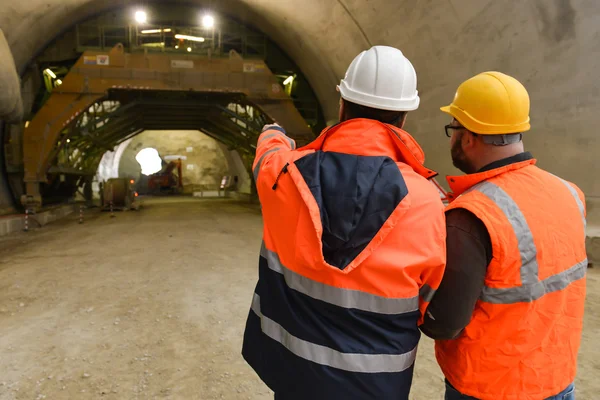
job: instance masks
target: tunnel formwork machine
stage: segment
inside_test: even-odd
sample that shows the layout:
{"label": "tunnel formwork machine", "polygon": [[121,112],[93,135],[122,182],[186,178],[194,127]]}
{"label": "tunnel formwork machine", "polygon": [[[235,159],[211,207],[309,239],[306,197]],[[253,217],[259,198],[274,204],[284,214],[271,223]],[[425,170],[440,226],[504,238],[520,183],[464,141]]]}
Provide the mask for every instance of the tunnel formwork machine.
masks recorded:
{"label": "tunnel formwork machine", "polygon": [[29,208],[38,208],[49,201],[60,200],[73,195],[80,187],[89,188],[103,154],[123,142],[146,130],[197,130],[238,151],[249,169],[258,136],[264,124],[276,121],[287,129],[289,135],[301,144],[309,142],[314,136],[312,131],[280,84],[262,60],[245,60],[233,51],[225,58],[214,58],[180,54],[126,53],[122,44],[118,44],[108,52],[86,50],[25,129],[23,139],[25,192],[20,201]]}

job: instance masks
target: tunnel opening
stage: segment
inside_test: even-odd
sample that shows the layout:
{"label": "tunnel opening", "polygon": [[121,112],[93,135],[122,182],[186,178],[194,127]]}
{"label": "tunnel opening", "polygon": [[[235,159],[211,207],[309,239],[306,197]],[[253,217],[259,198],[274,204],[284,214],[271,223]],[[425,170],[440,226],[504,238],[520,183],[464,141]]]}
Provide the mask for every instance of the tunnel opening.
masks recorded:
{"label": "tunnel opening", "polygon": [[189,195],[200,194],[204,197],[215,195],[224,197],[234,190],[240,194],[250,195],[250,177],[243,167],[243,162],[235,150],[230,151],[221,143],[197,130],[147,130],[118,146],[115,151],[105,153],[100,162],[94,181],[103,182],[113,178],[132,179],[135,183],[135,188],[140,195],[163,194],[167,193]]}
{"label": "tunnel opening", "polygon": [[188,5],[164,5],[153,3],[147,7],[147,19],[143,22],[132,20],[131,8],[116,9],[76,24],[51,43],[27,70],[23,78],[28,95],[26,107],[29,111],[24,125],[11,125],[4,144],[7,175],[14,197],[23,204],[52,204],[66,201],[87,185],[97,185],[97,170],[103,155],[147,130],[196,130],[216,140],[230,152],[237,153],[247,172],[250,168],[257,137],[264,123],[287,121],[300,144],[307,142],[326,125],[323,111],[312,88],[303,74],[282,49],[264,34],[226,15],[214,16],[212,21],[198,20],[199,8]]}
{"label": "tunnel opening", "polygon": [[154,148],[150,147],[146,147],[138,152],[135,158],[140,166],[141,170],[141,174],[149,176],[158,172],[162,169],[163,165],[163,161],[158,151]]}

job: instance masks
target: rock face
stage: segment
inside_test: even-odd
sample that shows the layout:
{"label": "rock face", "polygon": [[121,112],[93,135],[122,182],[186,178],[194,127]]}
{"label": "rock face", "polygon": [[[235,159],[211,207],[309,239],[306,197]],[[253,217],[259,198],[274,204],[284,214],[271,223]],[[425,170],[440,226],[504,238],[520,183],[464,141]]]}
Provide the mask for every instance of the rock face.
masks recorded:
{"label": "rock face", "polygon": [[155,148],[162,158],[167,162],[181,157],[183,165],[183,178],[184,192],[191,192],[201,187],[208,190],[217,189],[221,181],[222,177],[229,174],[229,168],[226,157],[218,143],[213,139],[197,131],[146,131],[135,137],[129,144],[123,153],[119,166],[119,177],[129,177],[138,181],[141,177],[141,168],[135,157],[142,150],[146,148]]}

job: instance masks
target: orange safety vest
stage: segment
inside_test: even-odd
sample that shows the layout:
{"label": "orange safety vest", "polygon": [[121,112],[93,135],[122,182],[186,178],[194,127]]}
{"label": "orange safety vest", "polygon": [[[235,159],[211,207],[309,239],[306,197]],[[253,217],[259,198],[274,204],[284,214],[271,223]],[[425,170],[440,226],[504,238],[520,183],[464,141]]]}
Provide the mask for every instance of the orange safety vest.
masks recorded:
{"label": "orange safety vest", "polygon": [[445,219],[439,193],[429,179],[436,174],[423,166],[423,152],[411,136],[399,129],[372,120],[354,119],[337,125],[325,131],[313,142],[295,151],[295,144],[281,128],[268,129],[259,138],[254,170],[264,221],[263,243],[259,266],[259,277],[245,331],[243,353],[245,359],[272,390],[293,399],[408,399],[419,334],[418,325],[434,292],[442,279],[445,263]]}
{"label": "orange safety vest", "polygon": [[461,393],[483,400],[541,400],[558,394],[574,381],[583,323],[587,262],[585,244],[585,201],[583,193],[574,185],[538,168],[533,159],[476,174],[447,178],[455,197],[447,210],[462,208],[474,213],[485,225],[491,238],[493,257],[488,267],[483,291],[476,305],[471,321],[457,340],[436,341],[436,356],[446,378]]}

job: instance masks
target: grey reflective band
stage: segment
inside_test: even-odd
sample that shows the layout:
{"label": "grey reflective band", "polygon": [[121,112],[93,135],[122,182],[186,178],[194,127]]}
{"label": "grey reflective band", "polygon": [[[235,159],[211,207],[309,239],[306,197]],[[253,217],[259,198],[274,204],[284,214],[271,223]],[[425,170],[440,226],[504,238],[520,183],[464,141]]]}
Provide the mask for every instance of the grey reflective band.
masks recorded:
{"label": "grey reflective band", "polygon": [[278,133],[273,133],[263,136],[261,136],[257,143],[257,146],[259,146],[266,140],[276,136],[280,134]]}
{"label": "grey reflective band", "polygon": [[314,281],[299,274],[285,267],[281,262],[277,254],[267,249],[263,241],[260,255],[265,258],[270,269],[283,275],[286,283],[288,287],[312,298],[345,308],[350,308],[377,313],[391,315],[417,311],[419,308],[419,301],[418,296],[407,298],[387,298],[356,290],[339,288]]}
{"label": "grey reflective band", "polygon": [[281,150],[281,148],[274,148],[270,150],[269,150],[263,154],[257,163],[255,169],[254,167],[253,174],[256,182],[260,171],[260,169],[265,157],[269,154],[279,150]]}
{"label": "grey reflective band", "polygon": [[[500,208],[512,226],[518,241],[518,247],[521,258],[520,272],[522,285],[508,288],[494,288],[485,286],[480,297],[482,301],[495,304],[513,304],[521,302],[533,302],[546,294],[565,289],[569,284],[585,277],[588,261],[585,259],[566,270],[540,281],[538,274],[537,251],[533,240],[533,236],[519,207],[505,191],[491,182],[485,182],[473,188],[484,194]],[[574,188],[565,181],[562,182],[567,186],[576,199],[579,209],[584,217],[583,205]]]}
{"label": "grey reflective band", "polygon": [[419,291],[419,294],[422,299],[426,302],[430,302],[433,298],[435,294],[435,290],[428,285],[429,284],[424,284]]}
{"label": "grey reflective band", "polygon": [[290,146],[290,147],[293,151],[295,148],[295,142],[290,138],[283,132],[279,130],[278,129],[276,133],[271,133],[261,137],[260,138],[257,144],[258,147],[263,141],[279,135],[283,137],[289,142]]}
{"label": "grey reflective band", "polygon": [[284,329],[281,325],[262,314],[259,295],[254,294],[252,305],[252,311],[261,319],[261,329],[263,333],[283,346],[297,356],[315,363],[351,372],[366,373],[396,373],[404,371],[412,366],[416,358],[417,347],[407,353],[399,354],[369,354],[343,353],[330,348],[303,340],[294,336]]}
{"label": "grey reflective band", "polygon": [[574,198],[576,202],[580,212],[583,222],[584,226],[584,230],[587,224],[586,222],[585,209],[583,204],[577,192],[573,186],[566,181],[561,178],[557,177],[568,189]]}
{"label": "grey reflective band", "polygon": [[512,304],[522,302],[531,302],[540,298],[546,294],[565,289],[570,284],[580,279],[584,278],[587,270],[588,261],[587,259],[564,271],[549,277],[533,284],[509,288],[496,288],[484,287],[481,297],[481,300],[488,303],[501,304]]}
{"label": "grey reflective band", "polygon": [[521,267],[520,272],[522,285],[528,285],[533,284],[539,281],[538,275],[537,251],[532,235],[525,218],[517,204],[514,201],[505,191],[498,186],[490,182],[484,182],[475,188],[492,200],[502,211],[509,221],[516,235],[518,242],[518,247],[521,257]]}

